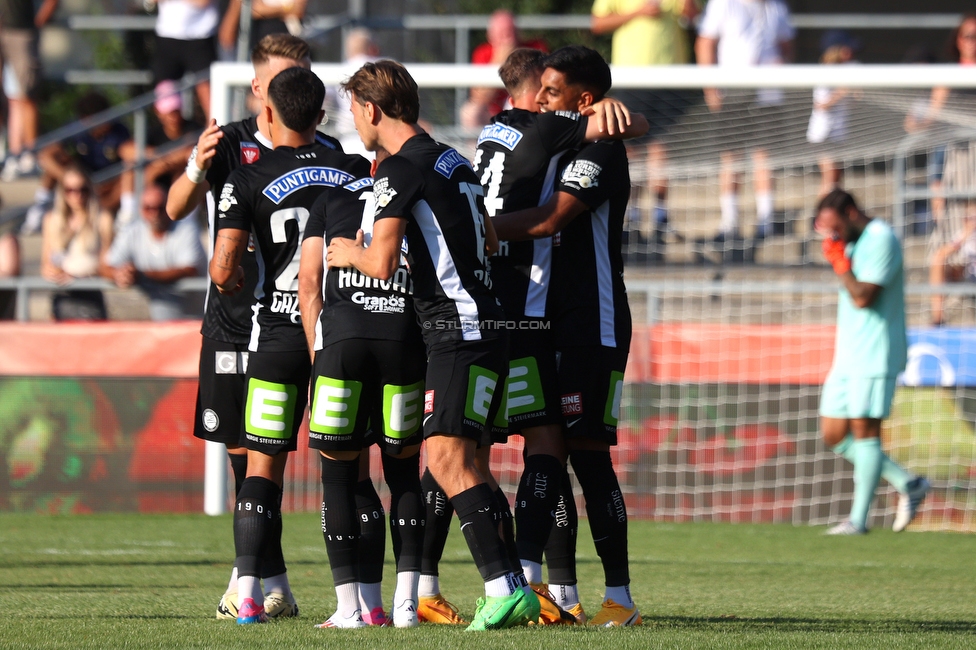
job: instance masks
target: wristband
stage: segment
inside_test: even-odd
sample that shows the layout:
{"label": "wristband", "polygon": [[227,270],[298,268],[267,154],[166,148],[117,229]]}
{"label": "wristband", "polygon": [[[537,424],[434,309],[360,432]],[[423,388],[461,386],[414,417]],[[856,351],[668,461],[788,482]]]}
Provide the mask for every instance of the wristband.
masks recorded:
{"label": "wristband", "polygon": [[195,161],[192,157],[185,169],[185,174],[190,181],[195,184],[199,184],[206,177],[206,171],[199,168],[195,165]]}

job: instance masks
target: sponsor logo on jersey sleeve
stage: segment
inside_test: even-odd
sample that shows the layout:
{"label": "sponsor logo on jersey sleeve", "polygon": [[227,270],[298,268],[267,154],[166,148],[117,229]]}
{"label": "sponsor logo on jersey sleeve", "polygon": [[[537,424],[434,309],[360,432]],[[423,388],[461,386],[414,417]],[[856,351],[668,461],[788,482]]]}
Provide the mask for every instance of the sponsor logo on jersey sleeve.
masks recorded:
{"label": "sponsor logo on jersey sleeve", "polygon": [[246,165],[255,163],[260,157],[260,149],[257,143],[251,142],[246,142],[242,141],[240,145],[240,164]]}
{"label": "sponsor logo on jersey sleeve", "polygon": [[290,195],[297,191],[310,186],[324,186],[333,187],[340,186],[355,180],[354,176],[342,170],[328,167],[303,167],[287,173],[279,177],[266,186],[262,194],[277,205]]}
{"label": "sponsor logo on jersey sleeve", "polygon": [[373,194],[375,205],[375,214],[379,214],[392,200],[397,194],[396,190],[389,186],[389,177],[383,177],[373,183]]}
{"label": "sponsor logo on jersey sleeve", "polygon": [[450,178],[455,170],[460,167],[464,166],[471,168],[470,162],[454,149],[448,149],[441,154],[434,165],[435,170],[446,178]]}
{"label": "sponsor logo on jersey sleeve", "polygon": [[232,206],[238,203],[234,195],[234,186],[227,182],[222,188],[217,207],[221,217],[225,216],[225,213],[230,210]]}
{"label": "sponsor logo on jersey sleeve", "polygon": [[571,165],[565,169],[561,178],[561,184],[575,186],[580,189],[586,189],[593,188],[598,186],[598,177],[602,171],[602,167],[593,162],[586,160],[574,160]]}
{"label": "sponsor logo on jersey sleeve", "polygon": [[488,141],[496,143],[506,148],[512,152],[524,135],[519,131],[505,124],[497,123],[485,126],[480,135],[477,144],[479,147],[483,142]]}

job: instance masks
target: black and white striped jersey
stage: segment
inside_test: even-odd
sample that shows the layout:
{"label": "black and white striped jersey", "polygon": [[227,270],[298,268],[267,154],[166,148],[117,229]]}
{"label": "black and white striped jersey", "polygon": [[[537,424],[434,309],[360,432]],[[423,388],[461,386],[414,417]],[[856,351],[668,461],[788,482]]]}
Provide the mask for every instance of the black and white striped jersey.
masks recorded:
{"label": "black and white striped jersey", "polygon": [[[576,113],[556,112],[540,114],[513,108],[498,114],[481,132],[473,165],[485,193],[485,207],[489,217],[537,206],[549,200],[557,180],[557,168],[560,155],[583,144],[587,121]],[[499,253],[490,260],[493,287],[508,317],[544,317],[550,280],[552,245],[551,238],[529,241],[501,243]]]}
{"label": "black and white striped jersey", "polygon": [[337,188],[369,175],[369,162],[360,156],[344,154],[317,142],[297,148],[280,147],[263,155],[258,163],[241,167],[231,173],[221,191],[217,205],[217,232],[228,227],[251,232],[255,249],[257,278],[251,298],[251,330],[248,345],[250,351],[292,351],[308,349],[301,322],[297,293],[301,243],[311,207],[319,195],[330,188]]}
{"label": "black and white striped jersey", "polygon": [[[413,283],[405,263],[405,248],[401,255],[401,263],[390,280],[379,280],[365,275],[353,267],[343,268],[327,267],[324,279],[322,312],[316,327],[315,349],[319,350],[328,345],[351,338],[412,342],[422,344],[412,300]],[[343,185],[335,190],[321,194],[313,205],[304,234],[305,239],[316,237],[323,238],[323,256],[329,244],[336,237],[355,239],[360,228],[364,233],[364,243],[368,247],[372,237],[375,203],[373,193],[373,179],[367,176]]]}
{"label": "black and white striped jersey", "polygon": [[[206,172],[206,177],[211,189],[207,197],[208,218],[211,253],[215,242],[215,207],[224,184],[231,173],[239,167],[254,163],[272,150],[272,143],[258,129],[256,117],[249,118],[221,126],[223,135],[218,142],[211,166]],[[250,338],[254,283],[257,278],[257,268],[253,248],[249,247],[242,259],[246,282],[244,290],[232,296],[220,294],[213,285],[209,287],[201,332],[205,337],[220,341],[237,344],[247,344]],[[317,134],[316,139],[321,145],[341,152],[342,149],[337,140],[324,134]]]}
{"label": "black and white striped jersey", "polygon": [[549,304],[556,347],[581,346],[601,346],[629,349],[632,325],[623,276],[623,261],[621,251],[622,230],[631,188],[626,148],[621,141],[601,141],[586,145],[568,160],[562,169],[557,191],[570,193],[588,206],[589,210],[577,216],[559,233],[553,237],[553,277]]}
{"label": "black and white striped jersey", "polygon": [[384,160],[376,169],[373,193],[376,204],[375,220],[394,217],[405,218],[409,265],[414,284],[414,305],[428,346],[443,341],[472,341],[499,336],[498,323],[504,320],[504,313],[491,290],[491,279],[488,271],[482,188],[469,162],[454,149],[434,141],[425,132],[410,138],[396,154]]}

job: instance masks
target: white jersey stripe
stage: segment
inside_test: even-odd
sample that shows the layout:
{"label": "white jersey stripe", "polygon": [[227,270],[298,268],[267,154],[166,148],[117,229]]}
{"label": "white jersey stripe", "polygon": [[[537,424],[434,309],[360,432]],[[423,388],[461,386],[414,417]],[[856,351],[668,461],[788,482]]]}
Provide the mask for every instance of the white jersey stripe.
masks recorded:
{"label": "white jersey stripe", "polygon": [[606,201],[592,212],[591,224],[595,257],[599,300],[601,344],[608,347],[616,347],[614,309],[613,273],[610,260],[609,245],[609,226],[610,202]]}
{"label": "white jersey stripe", "polygon": [[[526,316],[540,318],[545,317],[547,297],[551,275],[552,245],[552,237],[533,240],[533,263],[531,268],[524,312]],[[559,162],[565,151],[551,157],[540,195],[538,205],[542,205],[549,201],[554,191],[555,183]]]}
{"label": "white jersey stripe", "polygon": [[438,281],[445,295],[454,302],[461,323],[463,340],[473,341],[481,339],[479,314],[477,304],[464,287],[441,228],[427,201],[421,200],[414,205],[412,213],[424,237],[425,243],[435,268]]}
{"label": "white jersey stripe", "polygon": [[263,289],[264,285],[266,268],[258,244],[255,238],[255,249],[258,274],[258,280],[254,290],[255,303],[252,306],[252,325],[251,336],[248,347],[248,351],[258,351],[258,344],[260,339],[261,329],[258,318],[258,314],[262,308],[261,300],[265,294]]}

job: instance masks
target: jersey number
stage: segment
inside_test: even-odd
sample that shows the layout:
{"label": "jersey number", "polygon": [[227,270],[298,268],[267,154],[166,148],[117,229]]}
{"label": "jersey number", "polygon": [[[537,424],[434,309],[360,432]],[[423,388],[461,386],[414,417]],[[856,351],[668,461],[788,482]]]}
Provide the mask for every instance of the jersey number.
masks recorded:
{"label": "jersey number", "polygon": [[[502,212],[504,200],[499,194],[504,172],[506,154],[502,152],[495,152],[480,179],[482,187],[486,189],[484,204],[488,215],[492,217]],[[474,169],[478,171],[484,150],[478,149],[475,160]]]}
{"label": "jersey number", "polygon": [[483,215],[478,208],[476,197],[485,195],[482,186],[469,183],[459,183],[459,191],[467,197],[475,227],[476,242],[479,259],[484,266],[487,253],[486,250],[486,232]]}
{"label": "jersey number", "polygon": [[310,213],[305,207],[280,209],[270,216],[271,233],[273,242],[278,244],[289,243],[285,225],[289,221],[294,220],[298,226],[298,234],[295,244],[295,250],[292,258],[288,265],[281,271],[275,280],[275,288],[280,291],[298,291],[298,282],[297,278],[300,266],[301,242],[306,224]]}

